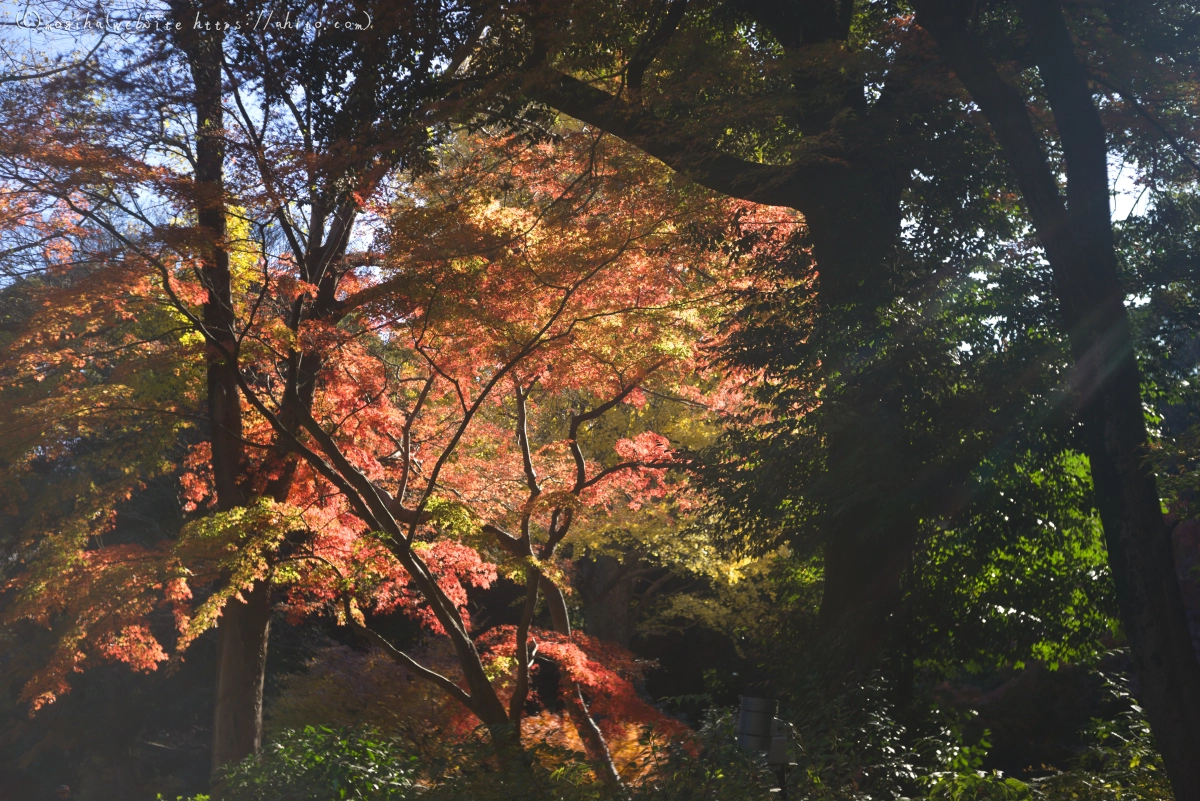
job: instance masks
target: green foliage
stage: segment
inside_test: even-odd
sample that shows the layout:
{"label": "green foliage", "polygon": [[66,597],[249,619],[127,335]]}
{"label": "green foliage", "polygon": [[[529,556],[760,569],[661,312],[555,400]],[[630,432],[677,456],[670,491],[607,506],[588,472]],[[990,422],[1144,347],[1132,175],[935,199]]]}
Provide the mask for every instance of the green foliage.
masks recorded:
{"label": "green foliage", "polygon": [[1111,719],[1094,719],[1088,733],[1088,743],[1072,770],[1055,774],[1036,782],[1039,798],[1048,801],[1155,801],[1174,797],[1160,756],[1156,749],[1149,725],[1142,710],[1131,696],[1125,677],[1105,675],[1105,686],[1112,701],[1122,710]]}
{"label": "green foliage", "polygon": [[1164,503],[1183,519],[1194,518],[1200,510],[1197,504],[1200,499],[1200,426],[1192,426],[1176,436],[1161,442],[1155,453],[1155,460],[1158,470],[1160,491]]}
{"label": "green foliage", "polygon": [[471,739],[459,744],[446,755],[423,764],[422,783],[426,787],[420,797],[424,801],[458,801],[463,798],[485,801],[599,801],[607,798],[601,785],[593,781],[591,770],[580,753],[540,743],[527,747],[522,759],[501,763],[493,747],[479,739]]}
{"label": "green foliage", "polygon": [[642,742],[647,751],[642,766],[648,778],[631,790],[631,801],[646,801],[661,799],[665,801],[715,801],[729,799],[765,800],[773,797],[770,792],[776,781],[761,759],[748,754],[737,747],[735,739],[736,716],[724,710],[709,710],[691,748],[676,744],[662,744],[649,731],[643,734]]}
{"label": "green foliage", "polygon": [[1028,801],[1031,797],[1031,791],[1028,785],[1013,778],[1004,776],[998,771],[982,771],[983,762],[990,744],[986,730],[976,745],[968,745],[963,742],[961,728],[952,725],[944,731],[948,735],[944,747],[939,752],[943,760],[943,768],[921,778],[920,783],[925,789],[929,801]]}
{"label": "green foliage", "polygon": [[[523,759],[500,763],[494,748],[483,738],[471,738],[419,763],[394,741],[371,729],[308,728],[284,731],[257,756],[247,759],[226,773],[226,797],[231,801],[311,801],[330,799],[420,799],[424,801],[527,801],[603,801],[617,798],[596,781],[582,754],[537,742],[527,747]],[[775,779],[760,759],[738,750],[734,738],[734,717],[727,712],[710,712],[692,744],[666,743],[651,730],[643,732],[644,758],[632,768],[644,778],[631,782],[622,801],[768,801]]]}
{"label": "green foliage", "polygon": [[226,772],[224,777],[226,798],[230,801],[332,801],[336,799],[375,799],[393,801],[413,797],[416,768],[413,759],[398,749],[392,741],[372,730],[338,730],[308,726],[301,730],[287,730],[266,746],[258,756],[249,758]]}
{"label": "green foliage", "polygon": [[[1200,196],[1194,190],[1176,191],[1151,191],[1149,210],[1143,215],[1132,216],[1116,227],[1118,253],[1125,282],[1134,298],[1130,308],[1131,321],[1134,326],[1146,394],[1157,403],[1160,412],[1169,406],[1195,405],[1196,389],[1195,373],[1198,354],[1195,343],[1200,302],[1200,263],[1196,259],[1200,242]],[[1193,412],[1189,417],[1192,424],[1198,421]]]}
{"label": "green foliage", "polygon": [[793,778],[797,797],[813,801],[860,801],[898,798],[915,787],[922,765],[938,766],[938,752],[946,750],[942,743],[914,737],[899,720],[886,682],[877,676],[861,682],[847,684],[835,691],[836,685],[827,678],[809,674],[791,693],[798,703],[785,710],[784,717],[794,722],[797,740],[797,769]]}
{"label": "green foliage", "polygon": [[195,610],[177,645],[179,649],[185,648],[203,632],[215,626],[221,611],[228,602],[270,573],[269,559],[289,530],[304,528],[305,524],[297,509],[265,497],[259,497],[250,505],[208,515],[190,522],[183,527],[174,550],[181,564],[228,577]]}
{"label": "green foliage", "polygon": [[[583,754],[542,743],[528,744],[521,759],[500,760],[490,738],[481,733],[418,758],[400,741],[367,727],[285,729],[256,757],[249,758],[225,774],[229,801],[314,801],[328,799],[419,799],[423,801],[526,801],[769,801],[778,780],[761,755],[742,752],[735,739],[736,715],[728,710],[710,709],[690,742],[665,741],[648,727],[641,736],[643,755],[626,769],[627,786],[617,795],[595,780]],[[1110,700],[1122,709],[1112,720],[1093,720],[1087,746],[1071,769],[1027,783],[985,768],[990,743],[987,733],[974,743],[965,742],[961,719],[933,724],[924,735],[900,723],[886,683],[879,679],[848,684],[835,694],[801,693],[802,704],[786,708],[782,715],[791,721],[791,755],[796,765],[787,776],[789,796],[797,801],[879,801],[901,799],[928,801],[1159,801],[1171,794],[1143,714],[1120,677],[1106,677]]]}
{"label": "green foliage", "polygon": [[780,647],[774,637],[781,632],[799,630],[809,623],[819,605],[821,582],[821,569],[818,560],[795,558],[784,545],[778,550],[757,558],[710,560],[723,569],[710,571],[707,575],[699,569],[707,565],[694,566],[690,573],[706,577],[706,581],[692,583],[697,586],[663,596],[639,627],[643,633],[656,633],[702,626],[728,637],[739,655],[745,658],[769,659],[771,653]]}
{"label": "green foliage", "polygon": [[470,799],[481,801],[517,801],[521,799],[542,799],[558,801],[594,801],[600,791],[580,753],[536,744],[521,757],[502,763],[486,737],[472,737],[420,762],[397,741],[370,728],[307,727],[282,731],[258,756],[248,758],[225,773],[225,797],[231,801],[331,801],[335,799],[364,799],[394,801],[419,797],[423,801]]}
{"label": "green foliage", "polygon": [[1127,678],[1119,675],[1103,675],[1109,702],[1120,710],[1110,718],[1095,718],[1086,732],[1086,745],[1069,770],[1059,771],[1026,783],[981,768],[989,745],[986,734],[975,746],[963,746],[960,729],[952,727],[947,731],[949,748],[944,753],[944,767],[927,775],[920,782],[929,801],[1158,801],[1174,797],[1143,712],[1130,695]]}
{"label": "green foliage", "polygon": [[444,533],[459,539],[466,539],[478,534],[481,524],[477,516],[470,506],[459,502],[434,495],[427,500],[425,509],[429,516],[432,523],[439,527]]}
{"label": "green foliage", "polygon": [[1031,788],[1024,783],[1010,777],[1005,777],[995,771],[967,770],[954,772],[936,774],[928,792],[929,801],[1028,801],[1033,798]]}
{"label": "green foliage", "polygon": [[1117,634],[1117,616],[1100,522],[1091,505],[1092,488],[1087,458],[1071,451],[1045,453],[1031,452],[986,462],[973,500],[954,521],[931,532],[916,558],[925,567],[909,579],[904,647],[923,668],[945,675],[963,670],[975,674],[1037,659],[1053,667],[1064,662],[1090,662],[1101,654],[1103,640]]}

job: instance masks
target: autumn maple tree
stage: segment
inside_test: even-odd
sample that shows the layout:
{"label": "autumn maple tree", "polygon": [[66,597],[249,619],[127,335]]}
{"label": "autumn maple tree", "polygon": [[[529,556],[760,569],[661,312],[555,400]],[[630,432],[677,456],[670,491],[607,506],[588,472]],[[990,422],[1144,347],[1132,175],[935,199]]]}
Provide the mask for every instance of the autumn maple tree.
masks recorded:
{"label": "autumn maple tree", "polygon": [[[206,438],[218,505],[223,511],[250,506],[261,495],[285,499],[293,479],[295,456],[275,446],[271,481],[264,484],[244,449],[236,361],[221,358],[239,335],[233,301],[257,255],[248,249],[287,253],[296,279],[317,287],[313,303],[296,300],[281,320],[295,332],[303,321],[331,317],[333,290],[341,279],[350,236],[364,204],[391,171],[427,162],[429,104],[440,97],[439,72],[460,64],[476,31],[471,17],[446,17],[436,5],[397,19],[377,13],[383,34],[366,37],[335,34],[298,42],[290,33],[237,38],[224,23],[240,14],[254,14],[253,5],[180,2],[163,9],[165,18],[180,22],[169,36],[139,39],[137,48],[104,48],[87,70],[76,70],[7,95],[6,118],[14,132],[5,151],[9,195],[52,204],[81,231],[74,239],[86,255],[67,258],[75,271],[58,285],[74,298],[151,322],[162,298],[137,296],[147,281],[161,289],[173,270],[188,269],[194,281],[178,286],[180,299],[195,305],[197,317],[142,331],[145,348],[163,344],[163,331],[181,324],[200,337],[187,339],[187,346],[204,349],[205,386],[177,395],[184,407],[150,404],[141,410],[207,417]],[[212,762],[215,768],[255,751],[261,741],[262,689],[271,608],[270,589],[261,581],[225,609],[218,630],[219,654]],[[334,67],[376,62],[384,53],[407,66],[403,77],[385,87],[369,70],[348,85]],[[287,376],[299,403],[311,403],[320,354],[309,350]],[[117,345],[117,357],[128,361],[143,350]],[[56,308],[75,315],[80,310],[64,295]],[[337,85],[339,103],[324,103],[331,80]],[[115,283],[103,290],[88,285],[102,274]],[[60,224],[54,240],[62,244],[73,232]],[[195,16],[217,23],[203,30],[191,24]],[[34,94],[43,99],[41,115],[28,100]],[[283,421],[295,431],[293,411],[286,409]],[[121,337],[97,315],[94,325]],[[430,62],[425,55],[444,52],[445,59]]]}
{"label": "autumn maple tree", "polygon": [[[281,434],[303,458],[309,497],[289,498],[288,505],[303,509],[312,535],[297,552],[293,609],[316,601],[338,604],[340,612],[419,675],[437,683],[498,735],[521,721],[529,691],[529,668],[538,633],[531,627],[540,596],[545,596],[553,626],[542,653],[561,661],[569,715],[599,773],[612,783],[619,780],[582,688],[621,687],[587,674],[600,666],[578,648],[587,638],[572,638],[556,550],[571,532],[611,509],[663,502],[670,490],[665,471],[679,464],[665,438],[648,431],[618,443],[612,464],[584,452],[582,428],[622,402],[638,403],[649,387],[694,394],[695,359],[716,301],[733,288],[735,254],[666,245],[665,236],[721,218],[747,225],[733,210],[661,179],[659,196],[627,180],[633,164],[612,155],[596,136],[579,132],[554,147],[543,145],[515,158],[513,147],[469,150],[421,185],[420,202],[393,206],[373,280],[348,276],[342,324],[301,328],[300,342],[340,357],[311,413],[300,413],[300,436],[287,433],[278,416],[288,399],[275,393],[257,370],[239,382],[265,433]],[[366,627],[355,607],[384,611],[407,603],[411,611],[452,643],[465,688],[394,649]],[[509,644],[497,639],[481,654],[463,612],[464,584],[486,585],[494,578],[494,564],[526,584],[526,606]],[[276,365],[284,363],[293,339],[274,340],[265,333],[258,342]],[[501,657],[512,659],[512,674],[497,682],[488,666]],[[645,708],[628,690],[620,695],[627,709]],[[533,427],[555,405],[554,423]],[[286,526],[270,526],[274,537],[284,538]],[[491,564],[467,545],[485,549]]]}
{"label": "autumn maple tree", "polygon": [[[687,714],[768,689],[804,719],[806,773],[834,793],[893,797],[991,779],[925,761],[924,730],[940,726],[928,686],[1001,677],[1034,659],[1085,670],[1127,639],[1147,720],[1118,761],[1169,775],[1180,798],[1196,796],[1197,618],[1193,507],[1195,392],[1195,49],[1187,4],[916,1],[911,4],[670,0],[574,3],[168,0],[154,11],[179,24],[153,36],[79,36],[77,52],[20,62],[0,43],[0,552],[0,638],[41,659],[13,715],[87,714],[82,692],[48,714],[43,709],[70,690],[128,676],[85,668],[112,661],[143,671],[204,666],[215,643],[214,775],[260,749],[270,635],[333,637],[346,665],[374,659],[405,685],[383,702],[435,720],[445,741],[491,740],[505,776],[549,742],[580,749],[599,780],[636,796],[673,773],[638,776],[629,755],[646,722],[684,742],[693,736],[646,702],[687,692]],[[822,762],[822,700],[880,671],[886,688],[847,695],[864,716],[850,761]],[[1147,201],[1120,223],[1107,203],[1116,160],[1133,171]],[[364,13],[373,25],[353,32],[324,24]],[[266,12],[297,24],[245,28]]]}
{"label": "autumn maple tree", "polygon": [[[568,717],[602,779],[620,782],[604,736],[655,716],[620,673],[634,664],[608,646],[571,630],[567,607],[572,584],[559,546],[624,514],[684,515],[691,502],[674,444],[653,430],[631,431],[607,453],[589,445],[589,426],[620,405],[644,406],[650,394],[696,404],[715,391],[727,405],[734,387],[705,367],[705,347],[715,342],[720,303],[747,283],[742,256],[772,243],[795,223],[790,217],[713,199],[593,131],[563,128],[554,140],[531,144],[514,137],[461,137],[441,151],[438,171],[386,186],[369,211],[378,220],[369,249],[313,284],[291,252],[278,255],[231,209],[223,253],[229,264],[229,340],[218,339],[204,316],[211,291],[185,255],[150,253],[128,240],[52,301],[64,314],[97,320],[46,360],[45,319],[18,336],[10,392],[36,385],[75,420],[111,426],[121,419],[117,403],[85,407],[65,390],[80,382],[91,392],[136,394],[150,378],[145,361],[155,353],[185,386],[174,397],[139,400],[136,419],[168,419],[167,437],[198,391],[198,359],[233,364],[241,423],[233,438],[244,464],[246,503],[222,504],[212,439],[190,446],[182,479],[186,501],[198,517],[160,548],[95,546],[120,499],[145,476],[128,474],[113,495],[94,504],[108,515],[60,542],[19,579],[20,597],[9,615],[71,621],[55,660],[25,691],[36,705],[64,691],[71,671],[96,658],[118,659],[147,670],[182,649],[238,602],[279,586],[290,615],[333,614],[381,646],[413,673],[433,682],[501,738],[514,736],[529,703],[534,652],[559,664]],[[452,645],[459,674],[440,675],[371,631],[364,617],[400,610]],[[477,632],[466,613],[467,587],[488,587],[500,574],[525,586],[525,605],[517,625]],[[174,609],[178,641],[161,643],[145,622],[152,608]],[[107,375],[73,376],[54,366],[71,359],[97,369],[110,349],[124,367]],[[63,192],[77,219],[112,233],[114,229]],[[100,329],[118,303],[127,308],[128,330]],[[24,458],[63,432],[43,423]],[[550,629],[534,625],[540,604],[548,609]],[[107,269],[122,277],[106,290],[99,278]],[[14,404],[27,421],[46,409]],[[314,363],[308,384],[294,380]]]}

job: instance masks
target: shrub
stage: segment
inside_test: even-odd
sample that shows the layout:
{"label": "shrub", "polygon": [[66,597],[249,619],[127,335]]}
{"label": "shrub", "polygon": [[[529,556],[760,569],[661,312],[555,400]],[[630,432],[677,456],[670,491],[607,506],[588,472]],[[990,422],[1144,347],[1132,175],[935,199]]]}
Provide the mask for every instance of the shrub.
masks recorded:
{"label": "shrub", "polygon": [[401,751],[394,742],[370,729],[336,729],[308,726],[301,730],[285,730],[256,756],[246,759],[225,773],[225,797],[232,801],[330,801],[346,799],[369,799],[373,801],[399,801],[412,797],[416,767],[414,759]]}

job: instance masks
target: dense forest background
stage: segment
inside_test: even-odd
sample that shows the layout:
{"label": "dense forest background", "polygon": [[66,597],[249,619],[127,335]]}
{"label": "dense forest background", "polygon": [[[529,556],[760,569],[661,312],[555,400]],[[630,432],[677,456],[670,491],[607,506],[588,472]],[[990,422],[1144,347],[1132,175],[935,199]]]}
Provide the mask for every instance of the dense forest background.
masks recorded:
{"label": "dense forest background", "polygon": [[[0,62],[0,799],[768,798],[839,799],[1200,799],[1200,394],[1200,163],[1200,13],[1191,3],[1142,0],[639,0],[624,2],[182,0],[106,6],[66,0],[5,7]],[[740,697],[778,699],[788,770],[737,744]]]}

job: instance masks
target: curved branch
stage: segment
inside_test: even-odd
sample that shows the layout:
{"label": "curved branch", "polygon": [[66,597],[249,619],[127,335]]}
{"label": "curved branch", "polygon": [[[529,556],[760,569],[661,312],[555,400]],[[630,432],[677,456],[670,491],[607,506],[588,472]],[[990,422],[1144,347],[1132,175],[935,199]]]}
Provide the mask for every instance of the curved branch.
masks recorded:
{"label": "curved branch", "polygon": [[436,374],[431,374],[424,384],[414,404],[412,412],[407,416],[399,443],[404,459],[402,474],[396,494],[396,504],[402,508],[412,470],[411,438],[412,428],[436,380]]}
{"label": "curved branch", "polygon": [[624,101],[569,75],[543,65],[528,72],[523,88],[528,97],[605,131],[639,148],[700,185],[726,195],[762,204],[789,207],[803,212],[821,204],[824,198],[840,187],[848,168],[843,164],[833,160],[786,165],[775,165],[752,162],[719,151],[710,144],[689,136],[676,124],[659,118],[643,108]]}
{"label": "curved branch", "polygon": [[12,73],[0,76],[0,85],[10,83],[41,79],[72,70],[84,67],[98,51],[109,35],[110,30],[104,29],[96,43],[92,48],[83,58],[76,62],[34,73]]}
{"label": "curved branch", "polygon": [[518,384],[516,388],[517,414],[517,438],[522,456],[523,467],[530,494],[529,502],[532,503],[542,491],[538,482],[538,478],[533,464],[527,428],[528,421],[527,414],[527,402],[529,391]]}
{"label": "curved branch", "polygon": [[516,429],[518,445],[521,451],[523,467],[529,492],[521,518],[521,540],[527,544],[530,540],[530,523],[535,502],[542,493],[542,489],[538,482],[537,474],[533,464],[527,428],[527,400],[529,390],[523,388],[518,381],[516,385],[517,422]]}
{"label": "curved branch", "polygon": [[495,536],[498,539],[501,546],[512,555],[520,557],[532,555],[531,552],[527,553],[526,550],[522,550],[522,539],[515,536],[495,525],[489,523],[482,526],[482,532]]}
{"label": "curved branch", "polygon": [[[578,441],[578,435],[579,427],[584,423],[597,419],[616,406],[638,386],[639,381],[628,384],[619,391],[617,395],[606,402],[586,412],[571,415],[569,425],[568,438],[571,443],[571,449],[576,465],[576,485],[572,491],[577,494],[587,485],[586,470],[586,462]],[[661,363],[652,366],[645,372],[648,373],[658,368]]]}

